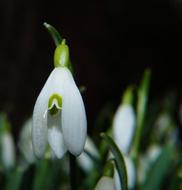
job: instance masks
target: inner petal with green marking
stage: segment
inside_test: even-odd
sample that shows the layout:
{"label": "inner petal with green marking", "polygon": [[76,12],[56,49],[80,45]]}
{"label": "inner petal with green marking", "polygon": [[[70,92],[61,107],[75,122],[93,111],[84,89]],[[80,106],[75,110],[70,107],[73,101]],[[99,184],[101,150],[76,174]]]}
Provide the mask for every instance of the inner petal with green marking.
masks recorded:
{"label": "inner petal with green marking", "polygon": [[62,108],[62,97],[58,94],[53,94],[49,99],[48,105],[48,109],[51,115],[54,115],[58,113],[58,110],[59,112]]}

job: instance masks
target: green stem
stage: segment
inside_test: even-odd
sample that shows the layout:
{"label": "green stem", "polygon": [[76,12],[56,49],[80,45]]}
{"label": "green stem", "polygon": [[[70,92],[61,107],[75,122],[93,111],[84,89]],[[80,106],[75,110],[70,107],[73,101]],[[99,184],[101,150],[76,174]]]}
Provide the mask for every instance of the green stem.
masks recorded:
{"label": "green stem", "polygon": [[19,167],[16,167],[14,171],[8,172],[6,178],[7,176],[7,181],[6,185],[5,190],[19,190],[20,188],[21,183],[24,171],[24,169]]}
{"label": "green stem", "polygon": [[69,153],[69,157],[70,169],[70,180],[71,190],[77,190],[78,189],[77,184],[78,186],[77,181],[77,177],[76,173],[77,169],[76,161],[76,157]]}
{"label": "green stem", "polygon": [[47,179],[47,175],[49,172],[49,160],[45,159],[41,159],[43,160],[39,160],[36,165],[36,171],[33,184],[33,188],[31,189],[36,190],[41,190],[46,189],[46,184],[47,182],[46,177]]}
{"label": "green stem", "polygon": [[136,130],[134,138],[132,152],[132,156],[135,162],[137,162],[138,158],[138,156],[140,149],[140,145],[144,123],[146,114],[148,97],[149,89],[150,78],[151,74],[150,70],[147,69],[144,73],[143,79],[139,87],[138,92],[137,112]]}

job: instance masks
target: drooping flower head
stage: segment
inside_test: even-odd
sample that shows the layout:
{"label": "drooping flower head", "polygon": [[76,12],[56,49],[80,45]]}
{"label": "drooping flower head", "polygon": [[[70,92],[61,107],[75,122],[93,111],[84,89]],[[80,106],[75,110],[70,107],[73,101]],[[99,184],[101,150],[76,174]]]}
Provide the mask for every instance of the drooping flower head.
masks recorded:
{"label": "drooping flower head", "polygon": [[48,144],[51,148],[57,157],[60,158],[64,155],[67,150],[76,156],[80,155],[83,150],[85,143],[86,137],[87,125],[85,109],[83,101],[80,93],[78,88],[75,83],[72,74],[69,69],[69,49],[64,40],[63,39],[61,44],[57,46],[54,56],[54,62],[55,68],[51,73],[39,95],[35,104],[33,115],[33,125],[32,132],[33,148],[35,153],[37,157],[42,157],[46,149]]}

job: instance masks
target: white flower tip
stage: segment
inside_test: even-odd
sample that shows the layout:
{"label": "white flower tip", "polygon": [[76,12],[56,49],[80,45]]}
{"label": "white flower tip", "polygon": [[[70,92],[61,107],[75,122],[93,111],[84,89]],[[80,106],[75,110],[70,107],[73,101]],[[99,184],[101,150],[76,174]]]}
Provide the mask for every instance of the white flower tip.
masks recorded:
{"label": "white flower tip", "polygon": [[63,139],[62,134],[58,128],[56,127],[52,127],[52,128],[48,130],[48,141],[52,149],[55,154],[56,157],[60,159],[62,158],[67,150],[64,144],[64,143]]}
{"label": "white flower tip", "polygon": [[116,190],[113,178],[105,176],[103,176],[98,182],[96,186],[95,190]]}
{"label": "white flower tip", "polygon": [[75,146],[71,145],[68,150],[71,151],[69,152],[75,156],[80,156],[84,149],[84,144],[86,143],[82,144],[80,147],[79,144],[75,144]]}
{"label": "white flower tip", "polygon": [[126,154],[128,153],[130,145],[135,129],[135,114],[132,106],[130,105],[121,105],[118,109],[114,117],[113,124],[113,132],[114,138],[121,151]]}

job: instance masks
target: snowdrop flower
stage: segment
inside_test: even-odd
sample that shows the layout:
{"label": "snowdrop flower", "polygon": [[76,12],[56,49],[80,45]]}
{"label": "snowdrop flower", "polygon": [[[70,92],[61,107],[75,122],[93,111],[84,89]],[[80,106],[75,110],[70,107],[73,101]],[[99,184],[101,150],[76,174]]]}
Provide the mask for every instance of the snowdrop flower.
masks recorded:
{"label": "snowdrop flower", "polygon": [[[89,156],[87,153],[83,152],[82,153],[78,158],[79,159],[77,159],[80,166],[85,172],[89,172],[94,166],[94,162],[93,161]],[[89,137],[87,137],[85,147],[84,149],[90,153],[90,154],[96,158],[99,158],[99,154],[97,149],[94,144],[91,138]]]}
{"label": "snowdrop flower", "polygon": [[[135,130],[136,124],[135,126],[136,120],[135,114],[132,104],[131,106],[133,96],[132,91],[133,90],[130,86],[125,92],[123,98],[122,103],[117,110],[113,120],[113,136],[116,143],[118,147],[122,153],[125,161],[128,178],[128,187],[132,189],[135,185],[136,177],[136,172],[135,167],[133,162],[129,156],[129,150],[133,137]],[[120,185],[120,181],[118,172],[115,169],[114,179],[116,187],[117,190],[122,189]]]}
{"label": "snowdrop flower", "polygon": [[6,115],[2,114],[0,114],[0,161],[1,161],[4,168],[7,169],[7,170],[12,168],[15,164],[15,146],[13,138],[10,131],[10,127],[11,127],[7,119]]}
{"label": "snowdrop flower", "polygon": [[20,133],[19,141],[18,145],[21,152],[25,158],[27,162],[31,164],[32,163],[36,160],[33,150],[32,143],[31,129],[32,125],[32,119],[28,119],[30,120],[27,120],[24,124]]}
{"label": "snowdrop flower", "polygon": [[129,154],[128,153],[133,136],[135,129],[135,115],[134,110],[131,104],[131,99],[132,93],[130,88],[128,89],[127,89],[124,95],[123,102],[119,107],[118,110],[117,110],[113,120],[113,133],[114,139],[116,143],[122,152],[122,153],[127,154]]}
{"label": "snowdrop flower", "polygon": [[1,150],[2,162],[5,168],[9,169],[13,167],[15,163],[15,148],[13,138],[10,132],[7,131],[3,132],[3,133],[1,137]]}
{"label": "snowdrop flower", "polygon": [[123,153],[127,154],[129,150],[129,149],[132,139],[135,128],[135,116],[134,111],[132,107],[133,106],[127,105],[121,105],[118,109],[114,118],[113,124],[113,128],[114,138],[116,142],[122,151]]}
{"label": "snowdrop flower", "polygon": [[141,183],[145,180],[146,176],[146,174],[149,170],[153,163],[157,160],[160,155],[162,150],[160,146],[156,145],[151,145],[153,146],[150,146],[146,153],[147,154],[145,154],[140,157],[139,164],[139,180]]}
{"label": "snowdrop flower", "polygon": [[68,47],[65,43],[64,39],[61,44],[56,48],[54,56],[54,60],[55,68],[51,73],[38,97],[34,107],[33,116],[33,125],[32,132],[33,148],[35,153],[38,158],[42,157],[45,151],[48,143],[55,154],[57,158],[61,158],[67,150],[76,156],[80,155],[83,150],[85,143],[86,137],[87,125],[85,109],[83,101],[81,95],[70,71],[67,67],[69,66],[69,51]]}
{"label": "snowdrop flower", "polygon": [[98,182],[96,186],[95,190],[117,190],[115,186],[114,181],[112,177],[104,176],[102,177],[101,178]]}

